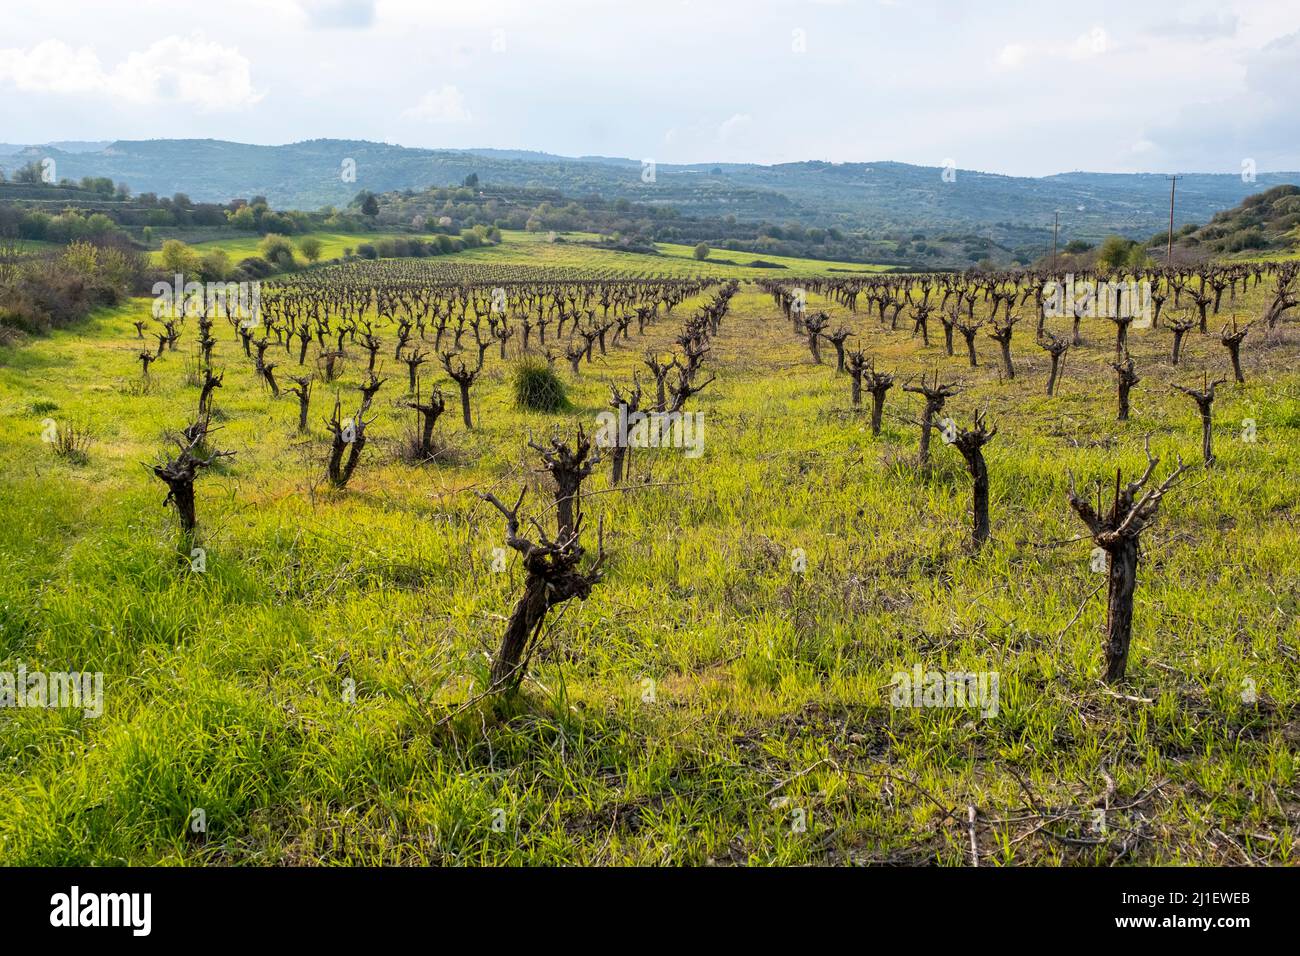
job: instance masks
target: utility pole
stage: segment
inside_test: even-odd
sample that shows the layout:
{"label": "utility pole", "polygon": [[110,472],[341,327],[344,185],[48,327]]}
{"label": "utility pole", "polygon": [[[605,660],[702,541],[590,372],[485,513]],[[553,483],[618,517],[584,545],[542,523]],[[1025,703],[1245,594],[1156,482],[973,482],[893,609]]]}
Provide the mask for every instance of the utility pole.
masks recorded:
{"label": "utility pole", "polygon": [[1052,270],[1055,275],[1057,265],[1057,245],[1059,226],[1059,209],[1055,213],[1053,236]]}
{"label": "utility pole", "polygon": [[1171,184],[1169,224],[1167,250],[1167,258],[1166,263],[1167,267],[1172,267],[1172,242],[1174,223],[1174,202],[1176,182],[1183,177],[1179,175],[1166,176]]}

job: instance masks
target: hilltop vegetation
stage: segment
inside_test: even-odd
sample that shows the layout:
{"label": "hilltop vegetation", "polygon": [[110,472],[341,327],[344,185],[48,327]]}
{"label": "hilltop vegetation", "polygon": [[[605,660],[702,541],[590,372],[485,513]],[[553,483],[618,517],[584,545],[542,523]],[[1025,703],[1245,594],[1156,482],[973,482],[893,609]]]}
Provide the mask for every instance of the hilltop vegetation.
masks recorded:
{"label": "hilltop vegetation", "polygon": [[805,227],[799,223],[740,222],[734,214],[719,218],[686,216],[671,205],[634,203],[626,199],[609,200],[596,196],[572,198],[553,190],[476,184],[472,186],[388,193],[378,197],[379,211],[375,221],[381,226],[421,230],[434,225],[467,226],[488,223],[497,228],[544,233],[596,233],[602,247],[653,253],[654,242],[696,245],[702,241],[720,252],[748,253],[752,257],[777,256],[902,265],[970,264],[962,254],[969,246],[978,249],[980,259],[987,256],[987,247],[974,236],[927,244],[921,236],[897,240],[839,228]]}
{"label": "hilltop vegetation", "polygon": [[360,231],[372,228],[371,221],[361,210],[340,211],[329,208],[311,212],[272,209],[265,196],[237,197],[221,202],[199,202],[182,192],[163,197],[150,192],[134,193],[129,184],[105,178],[85,177],[79,181],[66,178],[53,182],[42,182],[40,167],[31,162],[15,171],[14,181],[0,180],[0,236],[57,243],[121,233],[147,244],[158,238],[182,234],[190,238],[224,232],[264,235],[269,233],[292,234],[317,229],[336,229]]}
{"label": "hilltop vegetation", "polygon": [[[901,265],[914,269],[1025,266],[1051,249],[1053,215],[1062,213],[1059,243],[1094,246],[1110,235],[1163,243],[1167,196],[1163,176],[1071,173],[1036,180],[892,163],[862,164],[798,163],[768,167],[744,164],[656,165],[603,157],[572,159],[519,151],[429,151],[355,141],[321,140],[281,147],[255,147],[217,141],[155,141],[115,144],[102,150],[24,149],[7,159],[11,176],[27,176],[24,185],[0,183],[0,221],[5,207],[22,210],[21,239],[85,238],[111,221],[139,238],[142,231],[199,242],[229,229],[290,234],[312,231],[456,232],[473,226],[600,233],[610,247],[647,251],[654,242],[699,243],[760,258],[775,255]],[[1181,180],[1175,216],[1184,257],[1282,248],[1295,225],[1286,185],[1300,176],[1277,172],[1247,183],[1239,176],[1189,174]],[[43,188],[32,174],[45,152],[69,178]],[[256,184],[252,199],[231,199],[247,192],[247,182]]]}
{"label": "hilltop vegetation", "polygon": [[[472,175],[499,186],[552,189],[572,198],[598,194],[605,199],[671,205],[685,216],[780,223],[794,220],[807,227],[922,232],[933,239],[944,233],[979,232],[1010,248],[1050,245],[1052,216],[1059,209],[1068,237],[1098,240],[1110,231],[1142,239],[1166,223],[1168,188],[1161,175],[1069,173],[1035,179],[958,170],[950,183],[941,169],[893,162],[863,163],[798,162],[769,166],[727,163],[657,164],[653,182],[644,182],[641,161],[606,157],[570,158],[524,151],[415,149],[356,140],[316,140],[280,146],[257,146],[214,140],[117,141],[103,150],[74,152],[30,146],[7,161],[14,166],[49,154],[70,177],[105,176],[163,196],[182,191],[206,201],[221,202],[253,192],[267,196],[273,205],[297,209],[346,205],[361,187],[377,193],[456,186]],[[1244,183],[1239,174],[1187,174],[1179,186],[1178,223],[1203,222],[1247,196],[1281,183],[1300,183],[1300,173],[1261,173],[1255,183]],[[355,162],[355,180],[343,176],[344,160]]]}
{"label": "hilltop vegetation", "polygon": [[[1300,242],[1300,186],[1281,185],[1245,198],[1238,206],[1215,214],[1204,226],[1181,229],[1176,240],[1178,245],[1189,250],[1200,249],[1209,254],[1245,253],[1294,249]],[[1154,236],[1151,244],[1163,243],[1164,237]]]}

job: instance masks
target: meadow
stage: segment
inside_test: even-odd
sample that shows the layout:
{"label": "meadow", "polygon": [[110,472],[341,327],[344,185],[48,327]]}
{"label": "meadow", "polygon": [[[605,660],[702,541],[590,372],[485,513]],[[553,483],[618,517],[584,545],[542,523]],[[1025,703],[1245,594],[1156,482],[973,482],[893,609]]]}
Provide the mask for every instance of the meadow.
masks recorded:
{"label": "meadow", "polygon": [[[341,258],[347,249],[355,250],[361,243],[371,243],[383,239],[407,238],[407,234],[378,232],[370,233],[356,233],[315,231],[289,237],[297,252],[297,242],[309,236],[321,241],[320,259]],[[232,263],[236,263],[242,259],[259,255],[263,235],[239,235],[192,242],[193,248],[201,254],[218,250],[226,253]],[[160,250],[153,250],[149,255],[155,264],[160,260]],[[183,233],[178,238],[185,238]]]}
{"label": "meadow", "polygon": [[[671,243],[655,243],[660,255],[615,251],[582,244],[600,239],[597,234],[576,232],[557,233],[501,230],[502,242],[469,249],[457,254],[455,260],[506,265],[523,262],[533,266],[583,269],[603,268],[632,273],[642,272],[669,275],[694,275],[704,272],[717,276],[755,278],[800,275],[868,274],[889,271],[884,266],[728,251],[724,249],[712,250],[708,262],[695,261],[693,247]],[[321,260],[341,258],[346,250],[383,239],[413,238],[411,233],[337,233],[316,231],[288,237],[294,245],[309,236],[321,242]],[[233,264],[246,257],[258,256],[262,236],[236,236],[191,243],[196,252],[223,251]],[[757,259],[770,265],[761,268],[747,265]],[[160,259],[160,250],[150,254],[155,264]]]}
{"label": "meadow", "polygon": [[[297,434],[294,399],[272,399],[226,323],[218,323],[215,445],[234,452],[197,481],[202,574],[177,546],[176,518],[147,467],[194,416],[199,368],[192,321],[142,383],[133,321],[149,317],[149,299],[98,313],[81,325],[0,352],[0,670],[103,671],[104,715],[23,708],[0,711],[0,862],[8,864],[1284,864],[1296,862],[1300,567],[1296,512],[1300,446],[1300,342],[1286,326],[1268,345],[1256,330],[1243,347],[1246,385],[1222,385],[1215,406],[1217,463],[1188,471],[1143,539],[1129,679],[1118,686],[1100,680],[1105,598],[1082,525],[1067,503],[1067,470],[1082,483],[1141,473],[1146,435],[1165,475],[1177,456],[1198,462],[1201,430],[1193,403],[1170,387],[1224,374],[1227,356],[1215,335],[1188,334],[1181,366],[1170,366],[1167,329],[1133,330],[1129,347],[1141,373],[1129,422],[1115,421],[1112,324],[1088,319],[1054,397],[1044,395],[1048,359],[1025,322],[1014,338],[1015,379],[999,372],[995,344],[980,332],[978,368],[912,336],[812,291],[807,305],[854,329],[851,344],[897,375],[880,436],[873,436],[829,350],[820,366],[757,280],[870,268],[792,259],[779,271],[694,261],[684,246],[652,258],[507,232],[504,243],[453,257],[488,267],[520,264],[742,279],[704,365],[717,379],[689,404],[704,415],[704,455],[639,449],[621,486],[600,466],[585,486],[584,510],[603,522],[607,575],[588,598],[555,611],[521,694],[505,701],[484,696],[488,663],[523,578],[517,558],[492,571],[504,524],[478,491],[511,499],[527,484],[525,510],[541,516],[548,494],[527,440],[592,424],[650,347],[667,352],[702,294],[572,374],[559,362],[573,407],[553,416],[516,408],[507,363],[492,353],[473,396],[475,430],[464,430],[453,403],[437,427],[449,450],[441,462],[411,466],[398,453],[414,414],[401,406],[407,370],[387,349],[370,440],[357,473],[342,491],[324,482],[325,406],[335,389],[353,396],[366,362],[351,354],[337,383],[318,383],[307,437]],[[937,442],[928,473],[916,467],[919,403],[902,382],[932,372],[964,386],[944,410],[963,426],[981,409],[999,430],[987,448],[993,537],[979,552],[969,546],[970,481],[957,451]],[[892,706],[891,684],[914,669],[998,673],[998,710]],[[41,438],[45,419],[94,435],[82,461],[56,458]],[[1262,285],[1225,304],[1216,322],[1257,317],[1265,305]],[[455,393],[435,363],[420,373]]]}

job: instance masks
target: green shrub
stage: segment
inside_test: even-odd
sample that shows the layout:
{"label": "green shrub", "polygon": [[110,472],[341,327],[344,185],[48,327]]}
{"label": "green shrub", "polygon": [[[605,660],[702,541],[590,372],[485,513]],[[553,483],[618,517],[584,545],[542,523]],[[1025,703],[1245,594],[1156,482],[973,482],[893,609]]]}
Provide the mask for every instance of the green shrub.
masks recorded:
{"label": "green shrub", "polygon": [[0,328],[6,341],[12,340],[14,333],[40,334],[78,322],[96,307],[116,305],[125,298],[145,272],[144,260],[138,254],[112,246],[75,241],[56,258],[35,258],[19,261],[0,284]]}
{"label": "green shrub", "polygon": [[1121,269],[1129,265],[1134,253],[1134,248],[1137,244],[1133,240],[1117,235],[1110,235],[1103,241],[1098,254],[1097,264],[1100,269],[1110,272]]}
{"label": "green shrub", "polygon": [[262,279],[272,274],[275,270],[270,263],[258,256],[252,256],[241,260],[231,278],[243,281],[248,281]]}
{"label": "green shrub", "polygon": [[281,269],[292,269],[296,264],[296,258],[292,242],[284,235],[269,233],[263,239],[259,245],[259,255],[266,261]]}
{"label": "green shrub", "polygon": [[307,236],[298,241],[298,249],[307,260],[314,263],[320,259],[323,251],[323,243],[315,237],[311,236]]}
{"label": "green shrub", "polygon": [[1261,230],[1256,225],[1236,231],[1230,236],[1226,244],[1227,251],[1236,252],[1252,249],[1259,249],[1266,248],[1268,243]]}
{"label": "green shrub", "polygon": [[543,412],[558,412],[567,409],[570,405],[563,382],[547,362],[533,357],[524,357],[517,362],[513,370],[513,384],[516,407]]}
{"label": "green shrub", "polygon": [[228,254],[220,249],[207,252],[202,255],[199,261],[198,272],[205,281],[223,281],[227,279],[231,271]]}
{"label": "green shrub", "polygon": [[187,276],[191,273],[197,271],[200,261],[199,256],[188,244],[176,239],[168,239],[163,241],[159,256],[159,263],[162,269],[169,275],[179,273]]}

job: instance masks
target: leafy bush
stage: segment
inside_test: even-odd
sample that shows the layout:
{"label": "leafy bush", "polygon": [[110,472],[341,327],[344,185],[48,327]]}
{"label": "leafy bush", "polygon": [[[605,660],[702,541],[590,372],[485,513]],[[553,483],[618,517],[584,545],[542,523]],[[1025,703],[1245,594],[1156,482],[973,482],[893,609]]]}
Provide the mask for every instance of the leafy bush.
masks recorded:
{"label": "leafy bush", "polygon": [[203,281],[222,281],[228,278],[231,270],[227,253],[218,249],[206,252],[200,258],[198,271]]}
{"label": "leafy bush", "polygon": [[299,240],[298,247],[305,258],[310,262],[316,262],[321,257],[323,249],[323,245],[320,240],[312,236],[308,236]]}
{"label": "leafy bush", "polygon": [[270,233],[265,236],[259,246],[259,252],[261,257],[268,262],[281,269],[292,269],[296,264],[296,259],[292,242],[284,235]]}
{"label": "leafy bush", "polygon": [[80,321],[94,308],[118,304],[141,283],[146,271],[143,258],[130,250],[114,246],[75,241],[59,256],[25,260],[0,283],[0,327],[32,334],[39,334]]}
{"label": "leafy bush", "polygon": [[233,278],[242,281],[250,281],[265,278],[274,272],[274,267],[263,258],[255,256],[241,260],[234,273]]}
{"label": "leafy bush", "polygon": [[1258,249],[1267,248],[1268,242],[1259,226],[1251,226],[1251,227],[1238,230],[1229,237],[1226,243],[1226,251],[1237,252],[1252,249]]}
{"label": "leafy bush", "polygon": [[187,276],[191,273],[197,272],[199,264],[199,256],[192,248],[182,241],[175,239],[167,239],[162,244],[159,256],[159,264],[164,271],[169,274],[182,274]]}
{"label": "leafy bush", "polygon": [[1117,235],[1113,235],[1106,238],[1099,249],[1097,260],[1098,267],[1111,272],[1134,266],[1139,266],[1144,259],[1145,253],[1136,241]]}

